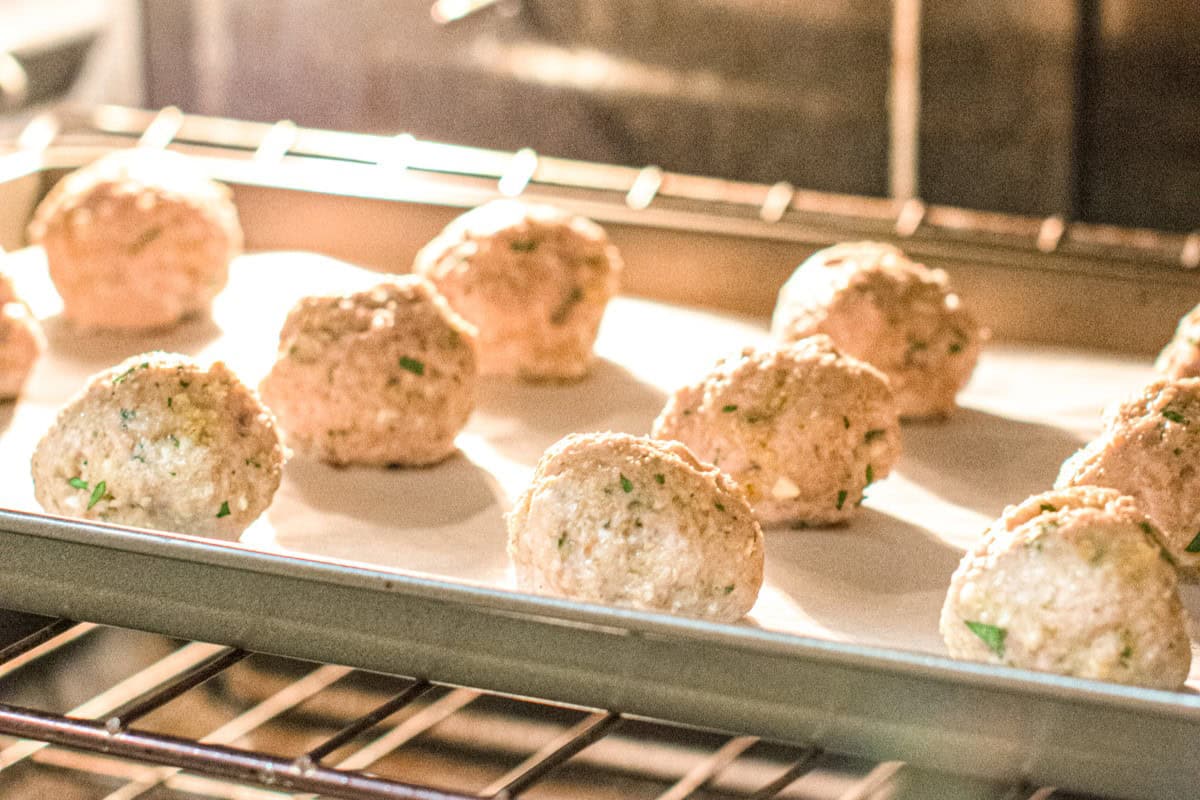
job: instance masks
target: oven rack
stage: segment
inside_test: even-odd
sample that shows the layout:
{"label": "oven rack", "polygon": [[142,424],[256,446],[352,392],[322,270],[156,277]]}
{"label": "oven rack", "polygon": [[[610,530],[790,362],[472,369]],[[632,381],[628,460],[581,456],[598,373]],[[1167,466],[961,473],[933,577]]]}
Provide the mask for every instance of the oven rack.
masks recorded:
{"label": "oven rack", "polygon": [[[238,745],[260,728],[301,706],[357,673],[346,666],[297,662],[299,672],[206,735],[192,739],[137,726],[139,722],[163,711],[190,692],[205,692],[207,685],[253,655],[245,650],[194,642],[174,643],[170,651],[65,713],[0,702],[0,736],[18,737],[0,744],[0,792],[6,775],[26,761],[64,771],[102,774],[116,781],[105,800],[134,800],[161,787],[199,797],[259,800],[288,796],[318,796],[356,800],[506,800],[523,796],[576,796],[553,777],[592,746],[618,735],[632,723],[669,732],[692,732],[664,721],[646,720],[611,710],[563,706],[527,698],[511,699],[536,711],[548,706],[573,715],[529,754],[485,783],[471,788],[443,789],[370,773],[371,767],[488,695],[486,691],[441,683],[431,678],[397,677],[385,700],[339,723],[341,727],[298,752],[281,755]],[[830,798],[839,800],[920,797],[931,778],[945,789],[950,777],[925,775],[897,761],[847,766],[814,742],[800,747],[765,742],[754,736],[721,734],[705,731],[708,750],[701,749],[657,796],[661,800],[731,797],[765,800],[776,797]],[[0,648],[0,682],[37,668],[83,639],[106,631],[101,626],[62,619],[43,619],[23,637]],[[1043,788],[974,784],[970,796],[1012,800],[1087,800],[1084,796]],[[754,755],[766,745],[769,757]]]}
{"label": "oven rack", "polygon": [[[513,197],[543,189],[568,193],[568,199],[583,200],[588,193],[620,197],[625,214],[606,208],[601,216],[610,221],[645,219],[672,227],[699,227],[816,244],[858,236],[900,240],[916,255],[933,257],[953,247],[954,256],[1010,263],[1019,252],[1030,268],[1066,268],[1071,260],[1086,259],[1090,271],[1121,273],[1120,265],[1157,266],[1168,272],[1200,268],[1200,231],[1178,233],[1077,222],[1058,215],[1040,218],[924,203],[920,198],[900,200],[798,189],[785,181],[767,185],[670,172],[652,164],[641,168],[578,161],[542,155],[527,147],[514,153],[422,140],[406,133],[390,136],[301,128],[287,119],[271,124],[185,114],[173,106],[151,111],[112,106],[64,108],[34,116],[18,133],[9,148],[35,158],[52,146],[96,144],[96,136],[123,138],[147,147],[174,147],[273,164],[290,158],[321,162],[339,171],[348,166],[382,168],[389,181],[360,181],[361,175],[346,173],[357,195],[395,197],[400,174],[480,179],[488,183],[490,192]],[[679,213],[654,217],[665,208]]]}

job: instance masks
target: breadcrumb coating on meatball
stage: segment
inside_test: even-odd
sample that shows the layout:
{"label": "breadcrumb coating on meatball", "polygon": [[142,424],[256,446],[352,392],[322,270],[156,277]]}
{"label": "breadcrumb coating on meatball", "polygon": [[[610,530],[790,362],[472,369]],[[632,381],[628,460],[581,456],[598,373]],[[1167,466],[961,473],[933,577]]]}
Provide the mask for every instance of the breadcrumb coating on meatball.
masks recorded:
{"label": "breadcrumb coating on meatball", "polygon": [[10,278],[0,271],[0,402],[14,399],[19,396],[38,358],[45,348],[45,344],[40,325],[26,304],[18,298]]}
{"label": "breadcrumb coating on meatball", "polygon": [[949,287],[946,273],[911,261],[897,247],[870,241],[836,245],[818,252],[801,264],[781,289],[772,322],[772,335],[785,342],[820,333],[828,334],[843,352],[872,364],[888,376],[903,418],[946,416],[956,408],[956,395],[970,378],[986,335]]}
{"label": "breadcrumb coating on meatball", "polygon": [[613,433],[572,434],[551,447],[538,463],[532,482],[506,518],[509,535],[508,550],[520,589],[589,601],[729,621],[740,619],[754,604],[763,580],[763,535],[737,485],[717,468],[701,462],[682,444]]}
{"label": "breadcrumb coating on meatball", "polygon": [[952,657],[1163,689],[1181,688],[1190,670],[1191,650],[1174,569],[1153,525],[1134,500],[1111,489],[1081,486],[1039,494],[1006,509],[955,571],[941,616],[940,630]]}
{"label": "breadcrumb coating on meatball", "polygon": [[227,281],[229,262],[242,251],[242,234],[229,190],[205,176],[188,157],[178,153],[141,148],[113,153],[62,178],[39,205],[29,228],[30,241],[45,248],[51,278],[63,300],[65,317],[83,328],[150,329],[168,326],[187,316],[207,310]]}
{"label": "breadcrumb coating on meatball", "polygon": [[205,368],[184,355],[147,352],[92,377],[86,387],[60,411],[56,422],[37,445],[31,462],[37,500],[48,513],[233,540],[267,508],[280,482],[285,453],[272,415],[221,361]]}
{"label": "breadcrumb coating on meatball", "polygon": [[1200,304],[1180,319],[1172,340],[1165,346],[1156,359],[1155,369],[1170,378],[1200,377]]}
{"label": "breadcrumb coating on meatball", "polygon": [[1101,435],[1069,458],[1062,466],[1055,486],[1096,485],[1110,487],[1134,498],[1162,531],[1168,548],[1186,578],[1194,579],[1200,576],[1200,378],[1160,379],[1152,382],[1131,398],[1107,409]]}
{"label": "breadcrumb coating on meatball", "polygon": [[824,525],[846,521],[856,513],[868,485],[887,476],[900,455],[900,431],[897,406],[886,377],[872,366],[841,353],[827,336],[819,335],[770,349],[745,348],[738,356],[720,361],[703,380],[674,392],[651,429],[656,438],[677,440],[687,445],[698,458],[713,463],[734,478],[745,492],[761,525],[785,523]]}
{"label": "breadcrumb coating on meatball", "polygon": [[576,379],[586,374],[593,360],[593,346],[607,302],[617,293],[622,258],[601,227],[590,220],[554,207],[501,200],[488,203],[457,218],[417,254],[413,271],[431,280],[456,311],[479,330],[480,373],[536,379]]}
{"label": "breadcrumb coating on meatball", "polygon": [[430,282],[412,275],[390,279],[356,294],[304,298],[289,314],[281,332],[278,360],[260,387],[265,402],[277,415],[292,448],[336,465],[351,464],[412,466],[434,464],[455,452],[455,437],[464,426],[474,406],[477,369],[474,329],[452,311]]}

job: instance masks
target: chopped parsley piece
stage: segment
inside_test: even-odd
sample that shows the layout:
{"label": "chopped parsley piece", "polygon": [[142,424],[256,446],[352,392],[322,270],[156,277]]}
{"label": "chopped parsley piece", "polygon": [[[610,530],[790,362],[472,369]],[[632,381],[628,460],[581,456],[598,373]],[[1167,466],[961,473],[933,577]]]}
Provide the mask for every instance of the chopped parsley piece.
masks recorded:
{"label": "chopped parsley piece", "polygon": [[133,409],[121,408],[119,412],[122,420],[126,422],[136,417],[136,413]]}
{"label": "chopped parsley piece", "polygon": [[1004,658],[1005,646],[1005,641],[1007,633],[1005,629],[986,623],[975,621],[964,621],[965,625],[994,653],[1000,658]]}
{"label": "chopped parsley piece", "polygon": [[958,341],[955,341],[950,344],[947,349],[948,353],[949,354],[953,355],[957,354],[963,350],[964,344]]}
{"label": "chopped parsley piece", "polygon": [[557,543],[558,549],[562,550],[567,542],[568,534],[566,531],[563,531],[558,538]]}
{"label": "chopped parsley piece", "polygon": [[224,501],[221,505],[219,510],[216,515],[216,518],[222,518],[230,515],[231,513],[229,506],[228,501]]}
{"label": "chopped parsley piece", "polygon": [[170,408],[173,406],[173,397],[168,396],[167,401],[167,407]]}
{"label": "chopped parsley piece", "polygon": [[511,241],[510,245],[510,249],[515,252],[533,252],[537,247],[537,241],[532,239],[519,239]]}
{"label": "chopped parsley piece", "polygon": [[869,443],[887,434],[885,429],[871,429],[866,432],[864,436],[864,442]]}
{"label": "chopped parsley piece", "polygon": [[843,507],[849,493],[845,490],[839,490],[837,496],[836,509],[840,511]]}
{"label": "chopped parsley piece", "polygon": [[654,475],[655,481],[660,485],[665,485],[665,475],[660,473]]}
{"label": "chopped parsley piece", "polygon": [[190,386],[191,382],[190,381],[186,381],[181,379],[179,382],[180,386],[182,389],[186,389]]}
{"label": "chopped parsley piece", "polygon": [[1143,521],[1139,523],[1139,526],[1144,533],[1149,536],[1154,536],[1154,530],[1150,523]]}
{"label": "chopped parsley piece", "polygon": [[738,410],[738,405],[734,404],[729,404],[722,407],[722,413],[730,413],[734,412]]}
{"label": "chopped parsley piece", "polygon": [[1191,553],[1196,553],[1200,552],[1200,533],[1198,533],[1185,548],[1185,551]]}
{"label": "chopped parsley piece", "polygon": [[904,357],[904,365],[910,366],[918,362],[917,354],[927,350],[928,348],[928,342],[910,337]]}
{"label": "chopped parsley piece", "polygon": [[633,488],[633,484],[627,477],[620,473],[620,483],[622,490],[626,493],[632,492]]}
{"label": "chopped parsley piece", "polygon": [[103,498],[106,492],[106,481],[100,481],[95,486],[90,496],[87,508],[89,510]]}
{"label": "chopped parsley piece", "polygon": [[79,477],[73,477],[67,481],[71,487],[82,490],[87,490],[89,487],[88,483]]}
{"label": "chopped parsley piece", "polygon": [[1040,510],[1044,512],[1056,512],[1058,509],[1054,505],[1047,503],[1040,503]]}
{"label": "chopped parsley piece", "polygon": [[583,300],[584,296],[583,290],[579,286],[573,287],[568,295],[552,313],[550,318],[550,322],[555,325],[561,325],[566,321],[573,307],[578,303]]}
{"label": "chopped parsley piece", "polygon": [[1120,658],[1122,662],[1126,662],[1130,659],[1133,654],[1133,649],[1131,645],[1126,645],[1122,650],[1120,654]]}
{"label": "chopped parsley piece", "polygon": [[163,233],[163,226],[154,226],[141,233],[129,248],[130,254],[137,254],[156,239]]}
{"label": "chopped parsley piece", "polygon": [[399,366],[404,369],[416,375],[421,376],[424,374],[425,366],[423,362],[403,355],[399,360]]}
{"label": "chopped parsley piece", "polygon": [[719,511],[723,512],[726,510],[723,504],[718,501],[714,501],[714,507]]}
{"label": "chopped parsley piece", "polygon": [[725,586],[723,590],[724,594],[728,595],[732,593],[735,588],[735,584],[730,584]]}
{"label": "chopped parsley piece", "polygon": [[1162,411],[1162,416],[1167,419],[1174,422],[1185,425],[1188,424],[1188,420],[1180,413],[1171,409],[1166,409]]}
{"label": "chopped parsley piece", "polygon": [[866,486],[870,486],[874,481],[874,472],[873,467],[870,463],[866,467],[865,475],[866,481]]}
{"label": "chopped parsley piece", "polygon": [[849,418],[847,416],[843,416],[843,424],[845,429],[850,429],[851,425]]}
{"label": "chopped parsley piece", "polygon": [[169,434],[168,437],[173,444],[175,448],[180,448],[180,441],[178,437],[173,434]]}
{"label": "chopped parsley piece", "polygon": [[112,383],[115,385],[119,384],[125,381],[131,373],[135,372],[136,366],[135,367],[131,367],[119,375],[113,378]]}

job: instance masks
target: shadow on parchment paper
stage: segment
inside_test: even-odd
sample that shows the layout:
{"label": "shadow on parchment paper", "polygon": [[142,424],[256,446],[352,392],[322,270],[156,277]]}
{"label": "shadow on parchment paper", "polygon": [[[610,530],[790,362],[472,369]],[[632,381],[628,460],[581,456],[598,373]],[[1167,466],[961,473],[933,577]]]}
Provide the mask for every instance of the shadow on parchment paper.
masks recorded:
{"label": "shadow on parchment paper", "polygon": [[456,453],[445,461],[428,467],[397,469],[356,466],[336,468],[297,454],[286,464],[281,492],[296,495],[305,507],[318,513],[351,517],[369,524],[395,529],[432,528],[452,525],[472,519],[494,505],[498,520],[501,514],[498,500],[503,494],[489,474],[460,453]]}
{"label": "shadow on parchment paper", "polygon": [[894,471],[954,504],[993,517],[999,516],[1004,507],[1051,488],[1064,461],[1084,444],[1082,440],[1060,429],[1047,425],[1013,419],[970,408],[961,408],[945,422],[906,422],[902,428],[903,456]]}
{"label": "shadow on parchment paper", "polygon": [[60,315],[45,318],[42,323],[49,347],[57,360],[69,363],[88,375],[114,365],[130,356],[151,351],[163,351],[194,355],[221,335],[222,331],[208,313],[197,313],[174,325],[147,331],[126,331],[106,330],[98,334],[96,330],[80,328]]}
{"label": "shadow on parchment paper", "polygon": [[666,395],[659,389],[643,382],[622,366],[605,358],[597,358],[588,376],[578,382],[525,382],[513,379],[491,377],[480,380],[476,413],[466,429],[482,436],[506,456],[525,463],[535,463],[545,450],[568,432],[614,431],[648,436],[652,422],[665,405]]}
{"label": "shadow on parchment paper", "polygon": [[801,609],[802,613],[829,630],[843,633],[852,641],[938,651],[941,642],[937,629],[941,606],[953,572],[960,562],[962,553],[925,529],[868,507],[846,526],[793,530],[775,527],[766,531],[766,578],[773,588]]}
{"label": "shadow on parchment paper", "polygon": [[503,582],[507,565],[503,493],[489,474],[460,453],[439,464],[425,468],[391,470],[365,467],[335,468],[298,456],[285,467],[285,478],[268,513],[276,545],[290,551],[402,569],[449,579],[463,579],[492,583]]}

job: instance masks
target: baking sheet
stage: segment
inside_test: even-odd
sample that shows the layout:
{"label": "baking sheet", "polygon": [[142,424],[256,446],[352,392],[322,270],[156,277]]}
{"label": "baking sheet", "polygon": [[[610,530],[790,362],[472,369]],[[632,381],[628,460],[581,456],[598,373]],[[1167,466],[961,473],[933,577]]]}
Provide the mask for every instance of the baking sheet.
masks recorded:
{"label": "baking sheet", "polygon": [[[1031,346],[991,345],[961,399],[963,409],[949,421],[905,424],[902,460],[890,477],[871,486],[860,517],[842,528],[767,530],[766,584],[746,624],[825,639],[944,654],[936,623],[949,578],[963,551],[1006,505],[1050,486],[1062,461],[1099,429],[1100,410],[1153,377],[1147,360]],[[415,470],[337,469],[294,455],[272,506],[244,535],[242,542],[268,551],[316,555],[497,587],[511,587],[502,515],[525,485],[541,452],[568,432],[613,430],[645,435],[671,389],[704,373],[721,356],[767,340],[766,321],[622,297],[612,303],[601,328],[596,369],[587,380],[573,385],[531,384],[489,378],[480,385],[477,409],[458,441],[460,454],[435,467]],[[230,283],[207,317],[152,336],[79,332],[56,316],[62,307],[49,282],[39,249],[14,253],[3,265],[45,325],[49,346],[19,404],[0,404],[0,507],[39,512],[29,474],[29,455],[60,407],[93,373],[133,354],[153,349],[184,352],[202,359],[223,359],[252,386],[270,369],[282,320],[295,300],[307,294],[358,290],[378,279],[378,275],[307,252],[244,255],[233,264]],[[1200,607],[1200,591],[1188,586],[1183,597],[1194,619]],[[1189,684],[1200,688],[1200,662]]]}

